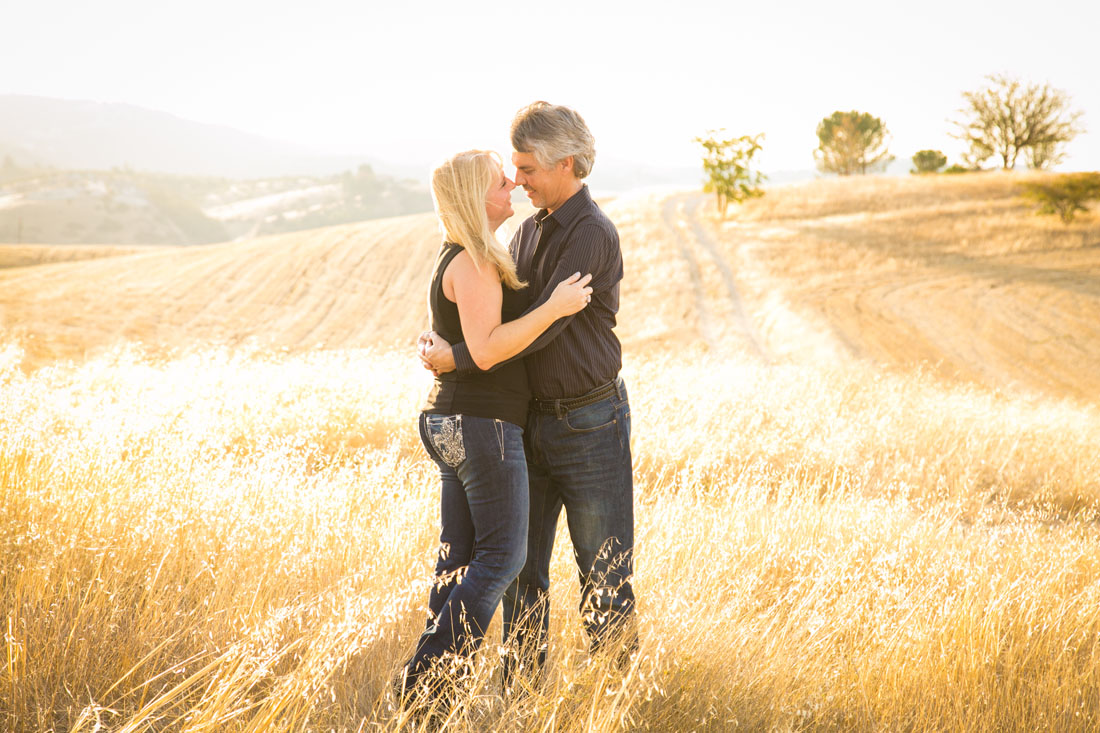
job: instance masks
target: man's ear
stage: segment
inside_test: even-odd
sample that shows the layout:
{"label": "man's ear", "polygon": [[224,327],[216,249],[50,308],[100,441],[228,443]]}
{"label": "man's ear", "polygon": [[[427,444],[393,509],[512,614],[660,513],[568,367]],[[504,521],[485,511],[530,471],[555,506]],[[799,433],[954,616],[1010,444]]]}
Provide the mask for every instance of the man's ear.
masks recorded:
{"label": "man's ear", "polygon": [[573,173],[574,163],[574,156],[571,155],[564,158],[558,162],[558,164],[563,172]]}

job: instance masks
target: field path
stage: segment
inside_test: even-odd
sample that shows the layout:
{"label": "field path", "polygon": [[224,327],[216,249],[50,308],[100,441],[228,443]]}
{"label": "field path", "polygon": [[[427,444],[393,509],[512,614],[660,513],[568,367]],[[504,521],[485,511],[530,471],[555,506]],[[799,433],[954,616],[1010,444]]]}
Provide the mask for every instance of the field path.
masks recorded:
{"label": "field path", "polygon": [[718,330],[718,323],[708,303],[700,264],[693,250],[690,239],[684,236],[681,230],[683,214],[683,202],[677,197],[668,197],[662,207],[663,224],[673,236],[677,244],[677,251],[687,271],[689,279],[688,287],[694,299],[694,304],[697,320],[697,330],[701,338],[711,347],[717,346],[716,334]]}
{"label": "field path", "polygon": [[697,193],[671,194],[663,203],[661,208],[664,227],[671,233],[677,244],[677,251],[686,267],[697,313],[699,335],[710,348],[730,348],[751,353],[767,362],[774,360],[746,310],[732,267],[713,236],[706,231],[701,218],[708,199]]}
{"label": "field path", "polygon": [[694,237],[720,274],[728,302],[729,311],[733,326],[752,347],[757,354],[766,361],[771,363],[774,359],[747,311],[739,288],[736,282],[733,269],[720,250],[720,245],[704,225],[704,210],[709,203],[709,198],[701,194],[684,196],[684,212]]}

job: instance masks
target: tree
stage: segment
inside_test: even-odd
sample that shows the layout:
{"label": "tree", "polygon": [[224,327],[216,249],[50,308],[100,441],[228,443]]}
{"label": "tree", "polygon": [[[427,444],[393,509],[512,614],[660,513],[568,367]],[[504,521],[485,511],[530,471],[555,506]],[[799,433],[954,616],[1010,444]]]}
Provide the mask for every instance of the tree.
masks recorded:
{"label": "tree", "polygon": [[934,173],[946,165],[947,159],[945,155],[939,150],[921,150],[912,156],[912,160],[915,167],[910,171],[913,173]]}
{"label": "tree", "polygon": [[352,197],[357,196],[370,197],[377,196],[381,190],[385,187],[383,182],[379,181],[371,166],[367,164],[361,164],[356,171],[344,172],[341,177],[341,182],[347,195]]}
{"label": "tree", "polygon": [[816,128],[820,146],[813,152],[820,170],[841,175],[862,174],[885,167],[894,157],[889,155],[886,143],[888,132],[881,119],[854,110],[847,112],[837,111],[822,120]]}
{"label": "tree", "polygon": [[754,155],[762,149],[761,142],[764,135],[725,138],[721,136],[725,129],[707,131],[707,137],[693,138],[704,147],[703,169],[708,177],[704,184],[704,192],[716,193],[716,206],[721,217],[725,218],[730,202],[740,203],[750,198],[764,196],[760,185],[767,178],[758,171],[752,171],[749,167]]}
{"label": "tree", "polygon": [[1061,147],[1082,132],[1079,122],[1082,113],[1071,109],[1068,94],[1047,84],[1025,83],[1014,77],[1002,74],[991,74],[986,77],[987,84],[983,89],[962,93],[966,103],[960,111],[964,119],[952,121],[960,131],[953,136],[969,144],[969,151],[964,157],[974,168],[993,155],[1000,156],[1003,170],[1014,169],[1019,153],[1027,151],[1030,165],[1035,168],[1051,167],[1062,159]]}
{"label": "tree", "polygon": [[1047,169],[1056,165],[1064,160],[1065,154],[1060,144],[1052,142],[1045,142],[1029,147],[1026,151],[1028,166],[1033,169]]}
{"label": "tree", "polygon": [[0,168],[0,182],[17,178],[22,172],[18,165],[10,154],[4,157],[3,165]]}

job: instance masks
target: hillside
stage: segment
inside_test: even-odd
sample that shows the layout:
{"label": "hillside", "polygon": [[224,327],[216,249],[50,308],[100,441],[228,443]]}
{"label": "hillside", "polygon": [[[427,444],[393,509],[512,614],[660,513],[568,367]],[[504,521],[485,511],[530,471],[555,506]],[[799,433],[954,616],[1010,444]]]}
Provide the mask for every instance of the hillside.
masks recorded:
{"label": "hillside", "polygon": [[140,341],[155,351],[210,343],[238,344],[254,338],[260,345],[298,349],[325,347],[353,348],[389,342],[413,332],[424,320],[420,294],[438,239],[432,215],[416,215],[233,243],[158,250],[125,256],[0,271],[0,315],[6,331],[24,342],[29,364],[41,364],[57,358],[76,358],[122,341]]}
{"label": "hillside", "polygon": [[754,315],[775,348],[796,352],[801,347],[783,321],[787,310],[811,316],[807,338],[824,334],[848,356],[881,364],[908,368],[918,364],[945,377],[1010,389],[1035,389],[1052,396],[1100,397],[1100,372],[1090,366],[1100,363],[1100,219],[1095,212],[1067,227],[1054,217],[1041,217],[1017,196],[1020,181],[1031,176],[991,173],[976,176],[824,181],[795,188],[747,207],[741,220],[726,224],[717,232],[754,302]]}
{"label": "hillside", "polygon": [[754,353],[769,362],[813,361],[842,364],[855,359],[895,369],[930,371],[944,379],[1096,400],[1100,391],[1100,309],[1100,218],[1094,213],[1067,227],[1054,218],[1037,216],[1015,193],[1025,176],[993,173],[960,177],[831,179],[779,188],[744,206],[727,222],[715,222],[710,199],[694,193],[652,199],[618,215],[623,241],[646,244],[632,251],[635,276],[625,282],[623,323],[645,324],[642,335],[625,328],[628,339],[643,336],[690,343],[702,341],[712,350]]}
{"label": "hillside", "polygon": [[121,256],[149,251],[150,247],[132,246],[57,245],[22,245],[0,244],[0,269],[32,267],[37,265]]}
{"label": "hillside", "polygon": [[[699,194],[658,194],[609,200],[604,207],[620,229],[626,261],[619,334],[629,352],[639,353],[695,344],[717,352],[751,352],[768,362],[864,360],[894,368],[931,370],[945,378],[1083,398],[1100,396],[1100,337],[1100,222],[1094,214],[1070,226],[1037,215],[1015,195],[1020,175],[985,174],[980,176],[827,180],[778,188],[741,208],[729,222],[714,221],[708,200]],[[5,331],[24,341],[29,366],[94,352],[121,340],[139,340],[153,349],[248,341],[293,350],[408,344],[424,323],[423,292],[438,238],[433,216],[426,214],[223,244],[0,272],[0,313]]]}

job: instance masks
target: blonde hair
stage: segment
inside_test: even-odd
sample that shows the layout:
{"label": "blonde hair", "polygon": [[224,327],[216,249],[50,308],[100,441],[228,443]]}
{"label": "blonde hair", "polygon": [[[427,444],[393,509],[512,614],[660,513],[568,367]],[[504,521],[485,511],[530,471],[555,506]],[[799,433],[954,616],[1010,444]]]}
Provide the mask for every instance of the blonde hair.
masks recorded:
{"label": "blonde hair", "polygon": [[447,240],[464,247],[478,269],[486,263],[496,268],[502,283],[511,289],[517,290],[527,285],[518,278],[512,257],[496,238],[489,224],[486,208],[488,194],[503,169],[498,155],[490,151],[470,150],[452,156],[433,171],[431,182],[433,203],[443,233]]}

